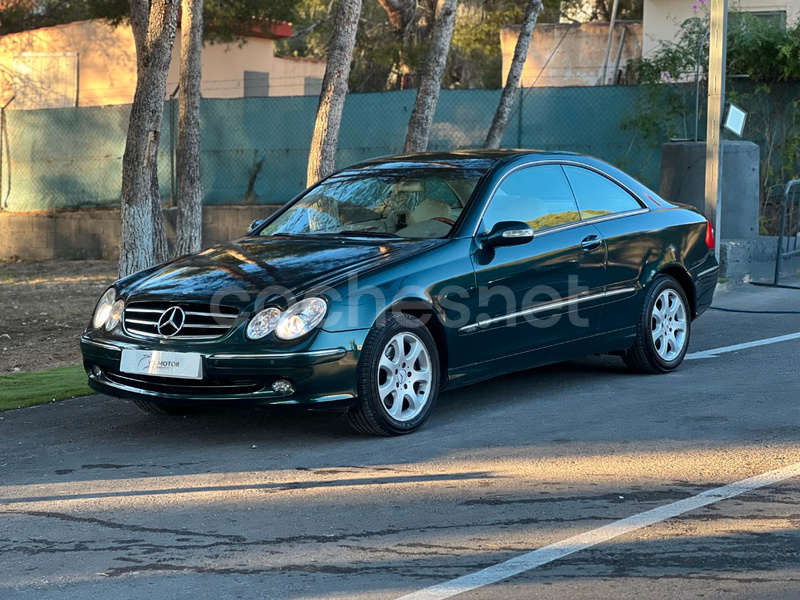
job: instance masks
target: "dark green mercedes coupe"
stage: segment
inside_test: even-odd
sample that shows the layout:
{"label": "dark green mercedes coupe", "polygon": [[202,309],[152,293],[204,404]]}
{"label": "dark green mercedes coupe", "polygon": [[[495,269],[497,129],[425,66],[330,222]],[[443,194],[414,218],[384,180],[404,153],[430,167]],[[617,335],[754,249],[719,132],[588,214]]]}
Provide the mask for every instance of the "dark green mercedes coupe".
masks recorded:
{"label": "dark green mercedes coupe", "polygon": [[621,171],[597,159],[569,153],[508,150],[417,154],[375,159],[346,168],[316,184],[264,220],[255,222],[243,238],[125,277],[104,293],[80,342],[90,386],[100,393],[132,399],[146,412],[175,415],[201,406],[292,406],[345,409],[348,421],[360,432],[391,436],[415,431],[427,420],[440,392],[518,370],[595,353],[617,354],[638,373],[668,373],[680,365],[687,351],[693,321],[711,304],[718,272],[712,226],[697,210],[668,202]]}

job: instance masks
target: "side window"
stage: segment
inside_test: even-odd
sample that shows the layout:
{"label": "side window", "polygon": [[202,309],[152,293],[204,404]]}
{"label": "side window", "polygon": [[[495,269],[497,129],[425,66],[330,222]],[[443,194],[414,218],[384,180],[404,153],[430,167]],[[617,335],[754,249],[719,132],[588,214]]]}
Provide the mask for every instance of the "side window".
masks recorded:
{"label": "side window", "polygon": [[497,223],[503,221],[523,221],[529,224],[535,231],[578,221],[580,217],[575,200],[562,168],[558,165],[541,165],[520,170],[509,175],[501,184],[490,201],[483,219],[484,226],[487,232]]}
{"label": "side window", "polygon": [[633,196],[621,187],[604,176],[584,168],[564,165],[564,169],[574,192],[583,219],[589,219],[600,216],[640,209],[641,205]]}

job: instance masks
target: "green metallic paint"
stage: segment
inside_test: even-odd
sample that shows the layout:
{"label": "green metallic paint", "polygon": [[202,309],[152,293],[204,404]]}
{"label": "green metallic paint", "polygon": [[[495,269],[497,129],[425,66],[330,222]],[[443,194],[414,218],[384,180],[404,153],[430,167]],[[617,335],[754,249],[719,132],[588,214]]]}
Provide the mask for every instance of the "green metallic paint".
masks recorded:
{"label": "green metallic paint", "polygon": [[[452,388],[506,373],[594,353],[625,349],[631,345],[646,286],[661,272],[676,273],[693,287],[686,294],[695,301],[691,312],[697,316],[710,305],[716,281],[716,260],[704,241],[706,221],[698,212],[667,202],[619,170],[595,159],[566,153],[465,151],[451,154],[430,154],[378,159],[351,168],[368,168],[395,163],[466,161],[490,165],[449,237],[422,241],[397,239],[312,239],[260,238],[255,234],[131,276],[114,284],[121,298],[128,300],[209,300],[225,285],[236,285],[252,293],[270,285],[282,285],[301,298],[306,293],[322,293],[329,301],[329,316],[316,331],[294,342],[283,342],[271,335],[255,343],[244,336],[249,316],[260,306],[251,298],[225,298],[244,312],[228,333],[216,340],[134,339],[121,330],[87,329],[81,344],[91,387],[102,393],[179,404],[298,405],[308,407],[347,406],[355,402],[357,367],[361,348],[374,322],[388,310],[398,309],[431,319],[428,325],[441,348],[446,386]],[[608,174],[641,200],[643,210],[537,233],[527,244],[490,249],[476,238],[483,210],[497,184],[512,169],[542,162],[579,163]],[[215,395],[211,388],[201,393],[172,394],[164,390],[131,392],[92,372],[94,366],[113,375],[119,368],[120,348],[129,348],[200,352],[208,380],[244,378],[266,382],[259,392]],[[541,310],[536,319],[560,316],[556,326],[540,329],[517,317],[511,326],[498,322],[485,328],[475,327],[479,320],[537,306],[553,298],[535,297],[510,311],[500,297],[480,306],[480,286],[502,283],[521,293],[538,285],[549,285],[569,300],[568,276],[573,276],[591,300]],[[288,378],[297,390],[289,396],[279,396],[267,388],[270,380]],[[356,271],[359,289],[373,290],[393,301],[386,307],[369,293],[358,295],[349,286]],[[605,243],[588,252],[581,249],[580,241],[590,234],[599,234]],[[578,327],[568,318],[577,315],[588,320],[588,327]],[[336,323],[331,315],[343,313],[348,317]]]}

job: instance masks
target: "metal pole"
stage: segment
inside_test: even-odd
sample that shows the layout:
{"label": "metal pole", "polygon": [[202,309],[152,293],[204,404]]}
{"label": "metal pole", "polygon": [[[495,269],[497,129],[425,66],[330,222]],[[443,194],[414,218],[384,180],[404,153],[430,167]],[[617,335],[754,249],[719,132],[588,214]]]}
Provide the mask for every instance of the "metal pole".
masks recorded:
{"label": "metal pole", "polygon": [[170,163],[170,207],[176,206],[177,186],[175,168],[175,119],[174,108],[175,98],[180,89],[178,84],[169,98],[169,105],[170,127],[169,131]]}
{"label": "metal pole", "polygon": [[789,195],[793,186],[800,184],[800,180],[791,180],[785,186],[782,210],[781,215],[775,268],[774,281],[774,285],[778,285],[780,282],[781,271],[783,255],[783,244],[787,214],[787,209],[789,201]]}
{"label": "metal pole", "polygon": [[[14,94],[0,109],[0,194],[2,194],[3,155],[3,152],[7,131],[6,108],[16,99]],[[8,182],[6,193],[2,198],[0,205],[0,210],[7,209],[8,203],[8,198],[10,194],[10,180],[11,176],[9,163]],[[6,147],[6,151],[8,154],[8,150]]]}
{"label": "metal pole", "polygon": [[721,150],[721,127],[724,104],[726,60],[727,14],[728,0],[711,0],[711,14],[710,33],[707,131],[705,185],[705,214],[715,213],[715,227],[716,231],[715,256],[718,261],[720,257],[722,199],[721,180],[723,158]]}
{"label": "metal pole", "polygon": [[601,75],[598,81],[598,85],[606,85],[606,78],[607,68],[610,57],[611,48],[619,1],[620,0],[614,0],[608,34],[606,50],[601,72]]}
{"label": "metal pole", "polygon": [[520,78],[519,105],[518,117],[517,148],[522,148],[522,141],[523,119],[523,112],[524,90],[524,86],[522,83],[522,78]]}
{"label": "metal pole", "polygon": [[706,29],[699,45],[696,62],[696,91],[695,114],[695,132],[694,141],[697,142],[699,134],[699,111],[700,79],[700,66],[703,47],[710,34],[710,30]]}
{"label": "metal pole", "polygon": [[615,61],[614,66],[612,77],[612,82],[615,86],[617,83],[617,77],[624,48],[624,44],[626,36],[627,28],[623,26],[621,31],[619,45],[618,50]]}

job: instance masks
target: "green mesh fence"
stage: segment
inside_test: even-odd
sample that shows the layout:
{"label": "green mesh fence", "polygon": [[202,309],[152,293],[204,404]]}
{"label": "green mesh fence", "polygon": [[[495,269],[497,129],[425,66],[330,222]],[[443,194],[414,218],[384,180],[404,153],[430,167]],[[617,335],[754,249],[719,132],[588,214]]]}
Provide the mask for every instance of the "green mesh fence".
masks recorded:
{"label": "green mesh fence", "polygon": [[[659,189],[660,145],[671,137],[691,137],[694,133],[694,85],[663,85],[656,91],[641,86],[536,88],[525,91],[522,102],[517,102],[502,146],[576,151],[596,156],[622,167],[651,187]],[[0,166],[0,200],[8,211],[36,211],[118,205],[120,192],[121,168],[129,106],[113,106],[21,111],[7,110]],[[318,98],[309,96],[203,100],[201,106],[202,140],[201,165],[205,204],[280,203],[289,199],[304,188],[307,160]],[[401,152],[415,96],[415,90],[370,94],[351,94],[346,101],[337,157],[338,167],[368,158]],[[430,151],[481,147],[499,99],[500,90],[442,90],[429,147]],[[782,122],[781,133],[770,138],[771,169],[780,176],[788,172],[783,166],[788,160],[773,149],[792,137],[796,107],[790,111],[782,102],[777,116],[775,91],[758,93],[755,88],[738,92],[739,105]],[[160,143],[159,170],[162,199],[168,204],[175,184],[170,151],[170,110],[167,102]],[[750,121],[749,139],[767,145],[758,127],[766,117]],[[705,116],[701,113],[701,138]]]}

